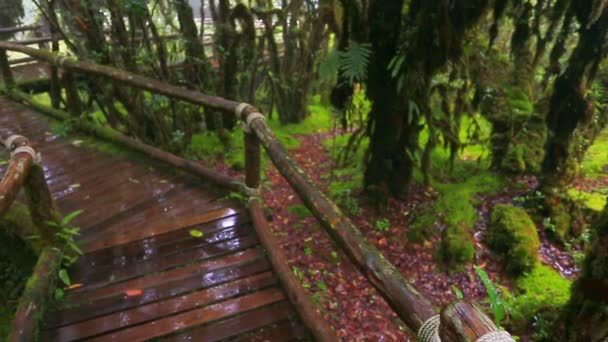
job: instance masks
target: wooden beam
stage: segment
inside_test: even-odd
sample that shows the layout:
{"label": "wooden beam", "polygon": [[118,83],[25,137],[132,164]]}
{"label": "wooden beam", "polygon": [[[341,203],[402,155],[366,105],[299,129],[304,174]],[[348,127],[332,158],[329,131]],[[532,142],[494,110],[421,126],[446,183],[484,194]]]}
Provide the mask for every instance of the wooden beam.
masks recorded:
{"label": "wooden beam", "polygon": [[288,258],[281,248],[270,227],[265,217],[260,203],[260,199],[253,199],[249,204],[252,221],[260,241],[265,248],[268,257],[288,297],[304,323],[318,341],[339,341],[335,331],[323,317],[319,311],[311,301],[309,296],[302,287],[290,268],[287,262]]}
{"label": "wooden beam", "polygon": [[12,34],[20,32],[31,31],[33,31],[41,28],[41,26],[39,25],[27,25],[29,26],[11,27],[0,28],[0,34]]}

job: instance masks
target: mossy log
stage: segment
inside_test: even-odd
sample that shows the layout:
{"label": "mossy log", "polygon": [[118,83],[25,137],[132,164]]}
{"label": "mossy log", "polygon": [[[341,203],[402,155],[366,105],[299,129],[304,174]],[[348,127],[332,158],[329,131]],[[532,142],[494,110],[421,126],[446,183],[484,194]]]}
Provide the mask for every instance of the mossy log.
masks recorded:
{"label": "mossy log", "polygon": [[477,306],[465,300],[460,300],[446,306],[441,312],[440,319],[440,329],[439,334],[442,342],[472,342],[476,341],[483,336],[489,333],[500,331],[488,316]]}
{"label": "mossy log", "polygon": [[48,247],[43,250],[34,269],[33,273],[28,281],[23,294],[20,299],[16,314],[11,327],[11,331],[8,338],[10,342],[26,342],[36,341],[38,338],[39,325],[48,301],[54,289],[54,285],[62,259],[62,253],[58,248]]}
{"label": "mossy log", "polygon": [[81,61],[76,59],[55,54],[49,51],[36,49],[9,42],[0,41],[0,49],[8,50],[23,53],[55,66],[81,72],[85,74],[104,77],[136,88],[150,91],[159,94],[191,103],[205,106],[209,108],[219,110],[225,113],[234,113],[239,103],[216,96],[206,95],[199,92],[172,85],[156,80],[131,73],[127,71],[86,61]]}
{"label": "mossy log", "polygon": [[58,228],[49,226],[46,222],[61,222],[62,218],[46,182],[43,169],[40,165],[35,164],[31,167],[29,175],[24,184],[24,188],[31,217],[34,224],[38,227],[37,234],[44,244],[53,244],[57,242],[55,236]]}
{"label": "mossy log", "polygon": [[8,35],[9,34],[13,34],[21,32],[32,31],[40,29],[42,27],[39,25],[28,25],[26,26],[10,27],[0,28],[0,34],[4,34]]}

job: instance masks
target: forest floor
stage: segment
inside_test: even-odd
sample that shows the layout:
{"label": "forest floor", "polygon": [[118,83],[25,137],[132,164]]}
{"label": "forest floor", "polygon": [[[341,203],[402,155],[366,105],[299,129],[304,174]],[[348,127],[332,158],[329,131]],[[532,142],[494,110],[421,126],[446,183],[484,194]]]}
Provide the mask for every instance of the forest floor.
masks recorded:
{"label": "forest floor", "polygon": [[[504,325],[524,341],[547,333],[548,326],[539,312],[557,308],[567,302],[570,283],[579,271],[577,265],[583,255],[580,241],[563,244],[555,243],[545,232],[542,219],[536,220],[541,239],[540,264],[529,274],[519,279],[512,279],[506,271],[503,259],[490,251],[483,241],[492,207],[499,203],[520,204],[538,195],[536,178],[531,176],[506,178],[490,173],[485,166],[470,161],[465,152],[457,162],[456,178],[437,173],[432,187],[425,187],[416,182],[406,200],[389,200],[381,210],[363,195],[361,188],[360,166],[335,168],[335,148],[345,143],[348,133],[327,130],[327,125],[315,131],[292,136],[300,142],[290,147],[291,155],[321,188],[333,197],[367,238],[410,280],[419,291],[438,307],[456,299],[458,292],[462,292],[464,297],[483,304],[490,310],[485,287],[474,269],[474,265],[481,267],[500,291],[507,308],[507,318]],[[353,341],[402,341],[415,339],[379,294],[332,241],[275,168],[268,162],[265,168],[264,199],[272,214],[272,226],[289,258],[289,263],[294,273],[344,340]],[[473,264],[453,269],[438,261],[438,251],[445,220],[450,213],[450,200],[464,192],[476,212],[472,231],[476,250]],[[608,187],[606,145],[591,150],[587,163],[601,161],[602,166],[588,177],[581,177],[573,187],[573,193],[600,209],[606,203],[597,203]],[[416,234],[415,222],[430,214],[432,221],[421,219],[426,226]],[[219,169],[237,174],[225,163],[220,163]],[[523,319],[535,322],[534,326],[520,324]],[[601,143],[608,143],[608,135],[604,134]]]}

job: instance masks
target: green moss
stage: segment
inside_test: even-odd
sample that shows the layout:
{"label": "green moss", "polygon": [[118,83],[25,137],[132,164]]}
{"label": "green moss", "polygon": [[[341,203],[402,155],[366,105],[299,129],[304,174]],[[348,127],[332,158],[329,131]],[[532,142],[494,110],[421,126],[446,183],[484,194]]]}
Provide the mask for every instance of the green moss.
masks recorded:
{"label": "green moss", "polygon": [[436,222],[436,216],[431,207],[424,210],[416,215],[414,221],[409,225],[408,230],[406,234],[408,241],[415,243],[423,243],[431,238],[434,230],[433,228]]}
{"label": "green moss", "polygon": [[8,336],[10,325],[17,307],[19,298],[32,271],[37,259],[37,257],[21,240],[4,229],[0,229],[0,336]]}
{"label": "green moss", "polygon": [[441,245],[439,253],[441,260],[449,266],[456,267],[472,262],[475,254],[474,246],[471,234],[471,228],[464,225],[450,225],[443,231]]}
{"label": "green moss", "polygon": [[[225,149],[215,132],[206,132],[193,135],[190,144],[186,147],[185,155],[191,159],[215,159],[221,157],[232,167],[239,170],[244,168],[244,152],[243,133],[242,129],[238,128],[228,134],[230,148]],[[278,140],[288,149],[298,148],[300,143],[296,136],[324,132],[328,131],[332,126],[333,120],[331,110],[317,102],[318,98],[313,98],[308,108],[310,115],[300,123],[296,124],[281,125],[277,119],[270,119],[267,121],[269,126],[275,134]]]}
{"label": "green moss", "polygon": [[605,169],[608,164],[608,129],[605,129],[597,138],[592,146],[587,151],[583,160],[581,168],[587,178],[598,178],[606,175]]}
{"label": "green moss", "polygon": [[530,325],[537,314],[542,313],[557,314],[569,300],[570,294],[571,281],[563,278],[559,273],[550,267],[543,265],[537,263],[530,272],[519,278],[515,282],[515,289],[514,293],[505,293],[505,300],[510,313],[509,318],[510,325],[518,329],[524,329]]}
{"label": "green moss", "polygon": [[600,213],[605,207],[607,202],[606,198],[606,194],[602,192],[586,192],[572,188],[567,191],[571,198],[582,203],[586,207],[591,210]]}
{"label": "green moss", "polygon": [[516,173],[535,173],[540,172],[541,166],[545,153],[544,147],[547,136],[547,128],[542,117],[534,116],[530,118],[526,118],[526,122],[523,128],[515,136],[509,146],[501,167],[506,171]]}
{"label": "green moss", "polygon": [[306,206],[302,205],[293,205],[289,207],[288,206],[288,211],[293,214],[299,217],[300,218],[304,218],[312,216],[312,214],[308,208]]}
{"label": "green moss", "polygon": [[523,209],[509,205],[496,205],[493,209],[488,234],[488,244],[493,250],[506,256],[507,266],[507,270],[512,273],[518,275],[530,271],[539,260],[538,252],[540,247],[540,243],[535,224]]}
{"label": "green moss", "polygon": [[434,186],[441,194],[434,207],[434,212],[444,214],[442,221],[446,224],[446,228],[443,233],[439,255],[444,262],[451,266],[458,266],[472,261],[474,256],[474,246],[472,238],[472,229],[477,220],[477,213],[474,205],[476,200],[475,197],[478,194],[490,194],[499,192],[503,187],[503,180],[497,176],[485,171],[475,175],[471,175],[464,181],[460,183],[435,183]]}

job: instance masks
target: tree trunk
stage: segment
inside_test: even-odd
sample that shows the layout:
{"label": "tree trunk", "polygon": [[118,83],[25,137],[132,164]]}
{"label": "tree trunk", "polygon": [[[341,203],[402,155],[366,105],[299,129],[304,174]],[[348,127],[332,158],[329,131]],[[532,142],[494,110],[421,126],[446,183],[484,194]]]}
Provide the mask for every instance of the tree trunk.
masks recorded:
{"label": "tree trunk", "polygon": [[[571,154],[571,144],[574,132],[580,122],[594,115],[594,106],[586,97],[587,89],[589,89],[595,77],[598,65],[605,56],[607,51],[604,43],[608,32],[608,10],[604,11],[600,18],[593,25],[588,25],[586,16],[581,22],[581,30],[578,44],[570,58],[567,70],[556,80],[550,106],[550,110],[547,119],[547,125],[550,132],[546,148],[546,155],[542,167],[544,181],[546,186],[564,186],[576,175],[569,166]],[[589,8],[592,1],[588,0]]]}
{"label": "tree trunk", "polygon": [[608,251],[606,247],[608,243],[608,206],[595,227],[595,241],[586,256],[581,276],[574,284],[572,290],[572,296],[564,311],[560,329],[565,329],[566,341],[574,342],[601,341],[608,339]]}
{"label": "tree trunk", "polygon": [[402,106],[402,100],[397,88],[397,82],[387,67],[397,52],[399,37],[401,29],[401,13],[404,0],[391,0],[389,1],[373,1],[370,6],[368,14],[370,23],[369,27],[373,53],[369,65],[367,85],[367,96],[373,104],[369,116],[370,153],[371,157],[367,164],[364,179],[366,189],[381,196],[387,195],[389,191],[394,195],[400,195],[404,191],[411,174],[410,159],[406,154],[405,140],[401,139],[406,133],[407,128],[405,120],[406,109]]}

